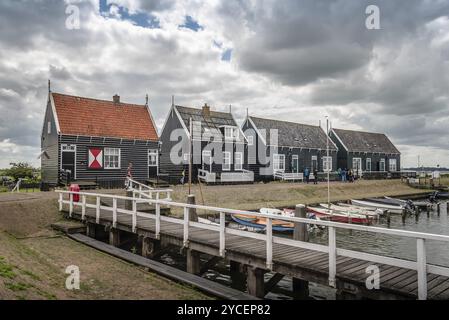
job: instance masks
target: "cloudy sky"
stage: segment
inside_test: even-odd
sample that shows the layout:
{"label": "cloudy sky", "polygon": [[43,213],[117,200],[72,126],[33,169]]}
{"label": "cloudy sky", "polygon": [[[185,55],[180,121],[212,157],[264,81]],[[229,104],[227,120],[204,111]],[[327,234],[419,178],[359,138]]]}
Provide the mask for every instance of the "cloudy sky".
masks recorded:
{"label": "cloudy sky", "polygon": [[[174,94],[177,105],[200,106],[206,102],[218,110],[227,110],[230,104],[237,119],[243,120],[247,108],[252,115],[316,124],[328,114],[334,127],[386,132],[403,154],[403,166],[416,166],[419,154],[423,165],[449,165],[449,0],[397,0],[393,1],[311,0],[276,1],[214,0],[207,1],[107,0],[62,1],[52,0],[1,0],[0,5],[0,168],[12,161],[27,161],[39,166],[40,135],[47,96],[47,79],[52,79],[52,91],[110,100],[115,93],[120,94],[123,101],[143,104],[148,92],[152,111],[160,130]],[[366,29],[366,7],[373,4],[380,8],[380,30]],[[79,30],[73,22],[73,4],[80,10]]]}

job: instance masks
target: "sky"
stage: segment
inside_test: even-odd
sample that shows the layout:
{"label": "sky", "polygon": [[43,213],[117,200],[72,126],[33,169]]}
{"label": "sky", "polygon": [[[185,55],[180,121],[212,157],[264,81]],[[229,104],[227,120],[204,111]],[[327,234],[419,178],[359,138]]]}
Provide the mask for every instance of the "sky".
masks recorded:
{"label": "sky", "polygon": [[[125,102],[145,104],[145,94],[149,95],[151,110],[160,131],[174,95],[176,104],[197,107],[208,103],[216,111],[232,110],[237,120],[243,121],[248,109],[250,115],[319,125],[328,115],[333,127],[386,133],[402,152],[402,167],[417,166],[419,156],[421,166],[449,166],[449,0],[344,1],[340,0],[222,0],[197,1],[155,0],[89,0],[67,1],[45,0],[1,0],[0,5],[0,168],[7,167],[10,162],[26,161],[39,167],[40,137],[48,93],[48,78],[54,92],[111,100],[117,92]],[[367,29],[366,22],[371,15],[365,11],[370,4],[379,7],[379,29]]]}

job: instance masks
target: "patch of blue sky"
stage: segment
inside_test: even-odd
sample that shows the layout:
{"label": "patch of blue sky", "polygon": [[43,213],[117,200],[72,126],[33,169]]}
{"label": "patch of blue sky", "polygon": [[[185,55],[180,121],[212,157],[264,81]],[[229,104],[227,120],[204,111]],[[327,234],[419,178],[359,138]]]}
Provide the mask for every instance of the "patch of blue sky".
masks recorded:
{"label": "patch of blue sky", "polygon": [[110,3],[106,0],[100,0],[100,14],[106,17],[109,17],[109,13],[111,8],[114,4],[118,9],[118,13],[121,20],[125,20],[130,21],[134,24],[141,27],[154,29],[155,28],[160,28],[159,20],[154,16],[145,12],[138,12],[130,14],[128,9],[113,3],[114,2]]}
{"label": "patch of blue sky", "polygon": [[179,27],[183,28],[187,28],[192,30],[196,32],[204,29],[194,18],[189,15],[188,14],[185,18],[185,20],[184,24],[179,26]]}

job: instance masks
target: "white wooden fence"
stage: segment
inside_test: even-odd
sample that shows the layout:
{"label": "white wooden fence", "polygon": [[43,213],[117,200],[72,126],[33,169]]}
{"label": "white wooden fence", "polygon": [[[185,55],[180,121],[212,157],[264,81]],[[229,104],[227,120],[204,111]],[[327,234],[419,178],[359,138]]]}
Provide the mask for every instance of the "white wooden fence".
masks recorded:
{"label": "white wooden fence", "polygon": [[[336,256],[343,256],[417,271],[418,285],[418,299],[427,299],[427,273],[449,277],[449,268],[430,264],[427,262],[426,247],[426,241],[434,241],[449,242],[449,236],[375,227],[316,220],[294,217],[290,217],[208,206],[174,202],[166,200],[147,198],[145,202],[155,205],[155,214],[137,212],[137,202],[144,198],[135,198],[113,195],[56,190],[59,194],[59,210],[62,211],[64,204],[69,206],[69,216],[72,216],[75,206],[81,207],[81,219],[85,220],[86,208],[92,208],[96,210],[96,222],[99,223],[101,216],[101,210],[112,212],[112,225],[116,227],[118,213],[132,215],[132,231],[136,232],[138,217],[155,220],[155,234],[159,239],[161,231],[161,221],[179,224],[183,231],[183,242],[185,247],[189,247],[189,228],[193,227],[210,230],[219,234],[219,255],[225,258],[226,250],[226,233],[243,237],[257,239],[266,243],[266,269],[273,270],[273,244],[279,244],[316,251],[328,254],[329,258],[328,274],[330,286],[336,287]],[[375,233],[379,235],[388,235],[416,239],[417,260],[413,261],[350,250],[336,247],[336,229],[347,229]],[[274,236],[272,232],[272,220],[281,220],[286,222],[301,223],[324,226],[328,228],[328,244],[324,245],[294,240],[283,237]],[[227,227],[225,223],[225,217],[232,214],[256,216],[267,219],[266,234],[255,233]],[[220,218],[219,226],[215,225],[189,221],[189,208],[218,213]],[[183,219],[160,215],[161,206],[183,208]],[[132,201],[132,210],[117,208],[117,199]],[[113,198],[113,207],[101,206],[101,198]],[[73,194],[80,194],[81,202],[73,202]],[[91,204],[86,201],[88,197],[97,200]],[[153,190],[154,193],[165,192]]]}

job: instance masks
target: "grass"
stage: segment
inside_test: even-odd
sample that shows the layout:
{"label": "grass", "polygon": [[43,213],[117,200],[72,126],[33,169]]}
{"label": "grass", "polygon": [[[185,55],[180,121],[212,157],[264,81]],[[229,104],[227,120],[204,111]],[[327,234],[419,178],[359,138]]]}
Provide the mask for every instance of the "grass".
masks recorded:
{"label": "grass", "polygon": [[6,278],[9,279],[13,279],[17,276],[16,275],[13,270],[13,266],[8,264],[3,257],[0,257],[0,277]]}

